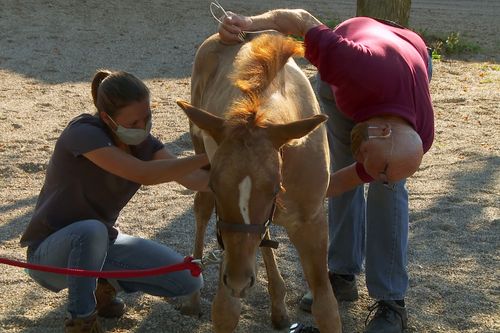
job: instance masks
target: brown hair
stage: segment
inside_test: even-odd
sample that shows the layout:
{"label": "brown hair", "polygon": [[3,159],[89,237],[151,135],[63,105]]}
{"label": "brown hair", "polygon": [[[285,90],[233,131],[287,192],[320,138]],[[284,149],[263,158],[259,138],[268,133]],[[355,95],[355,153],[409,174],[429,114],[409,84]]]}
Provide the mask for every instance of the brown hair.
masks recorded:
{"label": "brown hair", "polygon": [[135,102],[140,102],[148,98],[150,94],[149,90],[143,82],[133,75],[122,71],[113,72],[108,70],[98,70],[94,76],[91,85],[91,91],[94,103],[98,111],[107,113],[109,116],[113,117],[120,109],[129,105]]}

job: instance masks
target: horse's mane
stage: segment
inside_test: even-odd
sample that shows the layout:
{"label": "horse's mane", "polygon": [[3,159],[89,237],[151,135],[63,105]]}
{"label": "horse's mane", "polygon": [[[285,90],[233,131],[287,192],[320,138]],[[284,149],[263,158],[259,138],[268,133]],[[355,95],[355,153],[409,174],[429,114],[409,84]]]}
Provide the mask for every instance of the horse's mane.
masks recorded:
{"label": "horse's mane", "polygon": [[234,70],[230,77],[234,85],[244,93],[243,97],[235,101],[231,106],[231,110],[227,115],[228,123],[234,125],[239,125],[251,123],[255,126],[262,126],[266,118],[264,113],[260,108],[262,98],[261,94],[267,89],[291,56],[304,56],[304,51],[303,44],[291,38],[276,34],[264,34],[257,37],[250,42],[250,48],[249,52],[244,52],[239,55],[235,61]]}

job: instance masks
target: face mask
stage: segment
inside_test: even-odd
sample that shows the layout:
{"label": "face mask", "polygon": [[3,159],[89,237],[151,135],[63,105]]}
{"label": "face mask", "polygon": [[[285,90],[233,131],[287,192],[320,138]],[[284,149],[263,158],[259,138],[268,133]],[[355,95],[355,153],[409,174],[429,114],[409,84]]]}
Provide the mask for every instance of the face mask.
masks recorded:
{"label": "face mask", "polygon": [[138,145],[146,139],[150,132],[152,125],[151,117],[148,121],[145,129],[126,128],[118,124],[110,117],[109,118],[118,128],[114,131],[118,138],[124,143],[128,145]]}

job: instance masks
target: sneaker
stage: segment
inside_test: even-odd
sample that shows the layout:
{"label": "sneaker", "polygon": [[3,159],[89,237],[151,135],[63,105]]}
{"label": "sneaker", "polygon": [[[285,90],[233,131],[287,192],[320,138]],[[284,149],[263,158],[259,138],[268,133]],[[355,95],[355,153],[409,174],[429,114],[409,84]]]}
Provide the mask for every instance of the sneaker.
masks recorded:
{"label": "sneaker", "polygon": [[104,331],[99,324],[97,320],[97,313],[95,312],[89,316],[82,318],[67,318],[65,321],[65,333],[104,333]]}
{"label": "sneaker", "polygon": [[318,329],[312,326],[306,326],[303,324],[299,323],[295,323],[290,326],[290,330],[289,333],[320,333]]}
{"label": "sneaker", "polygon": [[122,299],[116,297],[116,291],[112,285],[108,281],[104,279],[98,279],[97,287],[95,292],[96,302],[96,306],[97,314],[102,317],[109,318],[116,318],[120,317],[124,314],[125,310],[125,304]]}
{"label": "sneaker", "polygon": [[[376,302],[369,307],[369,313],[365,321],[366,327],[364,333],[402,333],[407,327],[407,321],[408,321],[406,308],[396,303],[396,301],[385,301],[381,300]],[[371,315],[376,309],[375,313],[367,325],[367,322]]]}
{"label": "sneaker", "polygon": [[[329,273],[329,277],[332,288],[335,296],[338,302],[345,301],[354,301],[358,299],[358,292],[356,283],[356,279],[354,275],[352,275],[352,279],[348,279],[338,274],[333,273]],[[312,292],[308,291],[302,298],[299,304],[300,309],[307,312],[311,312],[311,308],[313,300]]]}

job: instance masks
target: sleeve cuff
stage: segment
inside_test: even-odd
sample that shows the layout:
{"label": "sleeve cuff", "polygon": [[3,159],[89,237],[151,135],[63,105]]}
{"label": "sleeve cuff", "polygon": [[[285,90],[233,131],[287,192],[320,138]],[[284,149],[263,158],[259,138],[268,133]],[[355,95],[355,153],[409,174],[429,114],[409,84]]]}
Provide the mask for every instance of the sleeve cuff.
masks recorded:
{"label": "sleeve cuff", "polygon": [[369,175],[366,171],[363,164],[357,162],[355,168],[356,168],[356,172],[359,177],[363,182],[368,183],[374,181],[374,178]]}
{"label": "sleeve cuff", "polygon": [[318,25],[308,30],[304,38],[305,54],[305,58],[311,62],[312,64],[316,63],[319,56],[318,49],[320,46],[320,40],[321,36],[320,32],[326,30],[332,30],[325,25]]}

